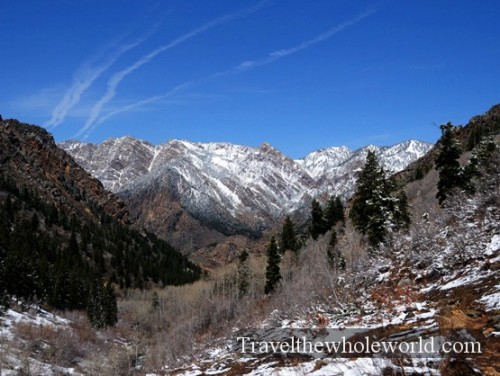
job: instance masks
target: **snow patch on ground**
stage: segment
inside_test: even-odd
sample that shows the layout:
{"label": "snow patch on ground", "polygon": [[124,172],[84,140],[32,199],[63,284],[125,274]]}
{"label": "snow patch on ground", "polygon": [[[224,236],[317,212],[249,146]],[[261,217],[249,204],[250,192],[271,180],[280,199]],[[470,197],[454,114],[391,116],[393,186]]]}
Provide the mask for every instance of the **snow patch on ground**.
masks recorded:
{"label": "snow patch on ground", "polygon": [[490,243],[486,249],[484,254],[488,256],[492,256],[500,250],[500,235],[494,235],[492,238]]}
{"label": "snow patch on ground", "polygon": [[[479,301],[480,303],[484,304],[486,311],[489,311],[500,310],[500,292],[495,292],[495,293],[483,296]],[[495,286],[500,290],[500,285]]]}
{"label": "snow patch on ground", "polygon": [[51,326],[53,327],[66,325],[70,324],[68,320],[44,310],[36,307],[31,307],[34,313],[23,312],[21,313],[8,308],[4,315],[0,316],[0,337],[3,337],[7,339],[12,339],[12,333],[13,327],[17,324],[24,323],[39,326]]}
{"label": "snow patch on ground", "polygon": [[463,276],[456,279],[453,279],[439,288],[441,291],[447,290],[461,286],[471,284],[481,280],[490,276],[494,273],[489,271],[485,272],[481,272],[473,270],[469,273]]}
{"label": "snow patch on ground", "polygon": [[20,374],[20,370],[25,370],[28,364],[30,374],[47,376],[58,375],[81,375],[72,368],[66,368],[44,363],[36,359],[19,355],[15,352],[13,352],[11,346],[7,343],[12,340],[16,340],[14,336],[15,327],[19,324],[29,324],[34,326],[67,327],[70,323],[70,321],[33,305],[29,307],[28,312],[19,312],[9,308],[3,315],[0,315],[0,354],[3,360],[0,366],[0,375],[3,376]]}

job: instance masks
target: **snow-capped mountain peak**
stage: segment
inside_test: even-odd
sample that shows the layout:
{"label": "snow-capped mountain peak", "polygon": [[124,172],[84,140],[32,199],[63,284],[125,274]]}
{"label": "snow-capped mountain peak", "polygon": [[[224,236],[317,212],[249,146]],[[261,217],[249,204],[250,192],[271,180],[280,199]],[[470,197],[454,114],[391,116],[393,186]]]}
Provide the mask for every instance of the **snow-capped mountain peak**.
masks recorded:
{"label": "snow-capped mountain peak", "polygon": [[[335,194],[347,197],[352,194],[355,184],[357,170],[363,166],[368,149],[376,152],[387,171],[394,172],[402,170],[410,163],[425,154],[433,145],[417,141],[409,141],[389,147],[369,146],[353,151],[346,147],[332,147],[312,152],[300,160],[293,160],[267,142],[257,148],[220,142],[208,143],[198,143],[182,140],[172,140],[156,146],[129,136],[108,140],[99,145],[74,141],[63,142],[59,145],[73,156],[78,163],[102,182],[105,187],[114,192],[125,196],[144,197],[135,204],[142,205],[148,200],[158,200],[158,196],[168,192],[169,200],[177,201],[182,208],[203,223],[209,223],[229,233],[237,233],[243,230],[252,233],[257,233],[285,215],[308,206],[312,198]],[[155,206],[155,218],[162,215]]]}

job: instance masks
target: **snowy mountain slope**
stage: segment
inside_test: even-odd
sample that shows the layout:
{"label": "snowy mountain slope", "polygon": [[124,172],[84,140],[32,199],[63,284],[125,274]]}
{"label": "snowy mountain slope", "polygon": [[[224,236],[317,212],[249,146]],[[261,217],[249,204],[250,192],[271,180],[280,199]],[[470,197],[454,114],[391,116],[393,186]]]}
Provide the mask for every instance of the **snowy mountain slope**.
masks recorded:
{"label": "snowy mountain slope", "polygon": [[374,151],[379,158],[386,171],[390,174],[398,172],[402,170],[412,162],[426,154],[432,148],[431,144],[414,140],[410,140],[390,147],[382,147],[370,145],[360,149],[352,151],[345,147],[334,147],[313,152],[309,154],[303,159],[297,161],[316,181],[318,188],[314,195],[319,195],[324,193],[341,195],[347,197],[351,195],[355,186],[357,170],[364,165],[368,151]]}
{"label": "snowy mountain slope", "polygon": [[134,181],[148,172],[148,169],[155,155],[155,147],[148,143],[128,136],[121,138],[108,140],[99,145],[88,143],[83,143],[71,141],[64,142],[59,145],[75,159],[75,161],[96,178],[100,180],[106,188],[113,192],[119,191],[130,182]]}
{"label": "snowy mountain slope", "polygon": [[[368,150],[375,150],[388,170],[398,171],[427,152],[433,145],[417,141],[409,141],[390,147],[379,147],[371,146],[354,151],[345,147],[329,148],[311,153],[301,160],[293,160],[266,143],[257,148],[225,143],[197,143],[180,140],[173,140],[156,146],[131,137],[106,140],[100,145],[69,141],[59,144],[106,187],[124,198],[140,223],[171,240],[170,234],[178,230],[193,231],[195,225],[191,219],[185,219],[183,212],[211,229],[215,229],[225,236],[241,234],[257,237],[285,215],[308,207],[312,198],[336,193],[346,197],[352,194],[356,178],[356,171],[363,165]],[[178,246],[185,247],[186,239],[179,240]],[[179,207],[172,208],[171,202],[177,202]],[[210,237],[211,242],[218,241],[219,237]]]}
{"label": "snowy mountain slope", "polygon": [[[269,144],[264,144],[259,148],[255,148],[225,143],[196,143],[178,140],[172,140],[167,143],[156,146],[129,136],[122,138],[110,139],[99,145],[74,141],[67,141],[58,145],[74,157],[76,161],[102,182],[105,187],[114,192],[136,189],[161,175],[173,170],[185,181],[192,191],[191,195],[194,200],[200,199],[195,192],[203,184],[205,193],[235,209],[245,205],[245,197],[257,194],[271,197],[271,202],[279,201],[278,208],[271,204],[268,208],[269,213],[273,215],[279,214],[282,210],[293,209],[305,193],[319,193],[336,191],[335,181],[354,176],[355,170],[363,164],[368,150],[376,151],[388,173],[403,170],[410,163],[424,155],[432,146],[428,143],[412,140],[389,147],[368,146],[364,148],[352,151],[346,147],[334,147],[312,152],[303,159],[293,161]],[[352,193],[347,190],[343,194]]]}

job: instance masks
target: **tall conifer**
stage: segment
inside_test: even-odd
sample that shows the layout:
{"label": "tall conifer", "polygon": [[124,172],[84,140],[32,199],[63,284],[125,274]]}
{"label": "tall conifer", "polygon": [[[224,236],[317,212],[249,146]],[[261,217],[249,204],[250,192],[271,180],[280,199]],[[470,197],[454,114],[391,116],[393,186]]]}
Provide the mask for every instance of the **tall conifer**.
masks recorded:
{"label": "tall conifer", "polygon": [[265,293],[269,294],[275,291],[281,279],[280,270],[280,265],[281,258],[278,251],[278,249],[274,235],[271,239],[267,252],[268,260],[266,271],[266,276]]}
{"label": "tall conifer", "polygon": [[283,253],[288,250],[295,252],[299,251],[298,250],[298,242],[295,231],[295,227],[293,222],[288,215],[283,225],[281,237],[281,244]]}
{"label": "tall conifer", "polygon": [[442,136],[440,141],[440,151],[436,161],[436,167],[439,172],[438,191],[436,196],[442,205],[453,188],[464,186],[464,180],[463,171],[460,165],[459,160],[462,151],[459,143],[456,139],[453,126],[450,122],[446,124],[441,125]]}

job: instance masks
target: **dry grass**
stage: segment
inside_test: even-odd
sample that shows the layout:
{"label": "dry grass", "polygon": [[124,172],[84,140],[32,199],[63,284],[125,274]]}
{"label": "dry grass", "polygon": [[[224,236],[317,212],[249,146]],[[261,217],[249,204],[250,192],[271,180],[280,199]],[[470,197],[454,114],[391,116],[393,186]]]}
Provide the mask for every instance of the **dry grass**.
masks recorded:
{"label": "dry grass", "polygon": [[[200,350],[198,344],[203,343],[208,344],[217,338],[229,335],[232,327],[243,323],[247,324],[261,320],[268,310],[262,308],[262,315],[257,313],[261,310],[265,266],[265,259],[261,257],[250,257],[249,262],[248,293],[242,297],[237,284],[237,265],[230,265],[215,272],[207,278],[186,286],[168,286],[162,289],[147,291],[130,290],[119,299],[120,321],[115,330],[128,340],[138,355],[134,358],[148,369],[159,371],[166,364],[179,364],[197,355]],[[158,297],[158,308],[153,308],[153,297],[155,293]]]}
{"label": "dry grass", "polygon": [[32,374],[32,358],[43,363],[66,368],[73,368],[85,374],[108,375],[122,375],[129,374],[132,369],[132,362],[128,347],[118,341],[119,333],[113,329],[104,332],[98,333],[90,326],[85,316],[72,313],[74,322],[69,326],[37,325],[30,323],[18,323],[14,325],[14,330],[16,354],[24,364],[19,373]]}

